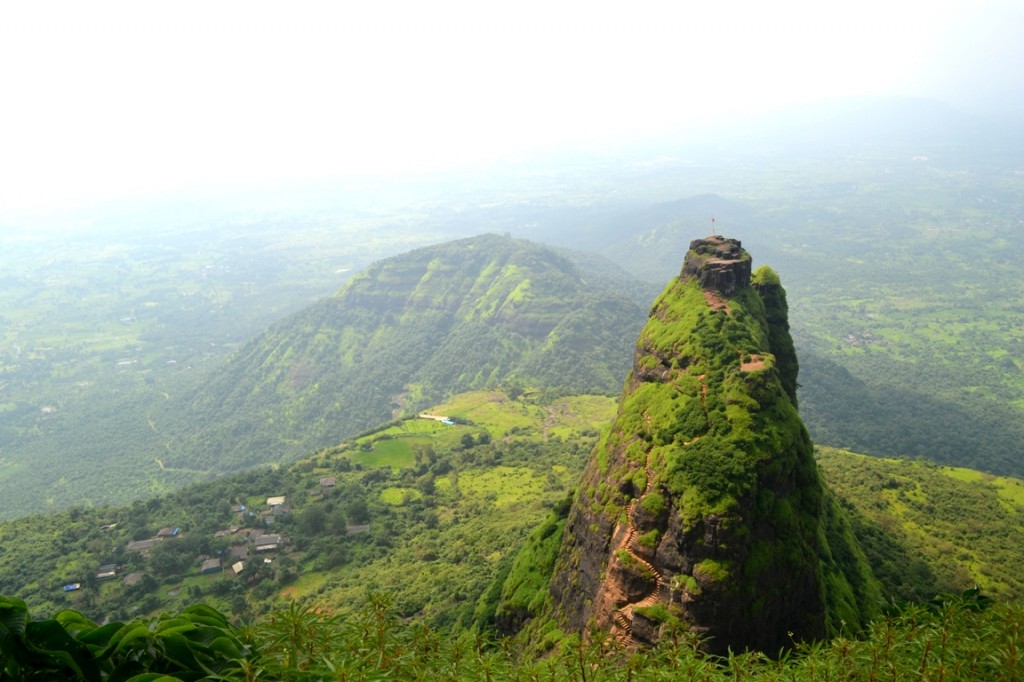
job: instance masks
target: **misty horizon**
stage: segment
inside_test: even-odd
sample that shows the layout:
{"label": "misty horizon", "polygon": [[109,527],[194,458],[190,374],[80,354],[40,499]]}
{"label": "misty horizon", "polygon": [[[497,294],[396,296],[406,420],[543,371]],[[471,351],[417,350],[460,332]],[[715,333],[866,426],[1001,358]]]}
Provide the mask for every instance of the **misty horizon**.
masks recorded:
{"label": "misty horizon", "polygon": [[629,5],[562,2],[551,5],[360,3],[110,3],[16,2],[0,10],[0,55],[12,68],[4,79],[10,105],[1,116],[0,215],[89,206],[105,202],[200,197],[357,178],[370,180],[464,172],[521,162],[549,153],[603,153],[633,145],[686,144],[731,134],[756,135],[759,122],[858,98],[901,97],[933,99],[973,116],[1010,115],[1021,106],[1015,65],[1020,49],[1013,31],[1024,9],[1007,2],[774,4],[771,8],[748,2]]}

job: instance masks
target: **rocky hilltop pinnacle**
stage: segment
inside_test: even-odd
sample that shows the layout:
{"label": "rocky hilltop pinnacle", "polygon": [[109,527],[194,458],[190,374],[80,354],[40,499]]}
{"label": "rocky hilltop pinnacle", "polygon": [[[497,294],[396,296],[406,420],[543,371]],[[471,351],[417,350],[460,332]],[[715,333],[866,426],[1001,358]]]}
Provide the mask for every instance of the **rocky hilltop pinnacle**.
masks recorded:
{"label": "rocky hilltop pinnacle", "polygon": [[627,644],[653,644],[668,633],[688,630],[701,636],[709,651],[756,649],[773,654],[796,641],[822,638],[841,621],[860,624],[871,609],[861,602],[877,594],[877,586],[836,507],[822,490],[809,438],[796,410],[796,358],[789,335],[785,295],[777,275],[765,266],[751,274],[751,258],[737,240],[714,236],[691,242],[681,273],[660,295],[638,340],[616,419],[593,453],[568,519],[549,589],[562,626],[582,632],[604,629]]}
{"label": "rocky hilltop pinnacle", "polygon": [[681,275],[685,278],[690,277],[695,278],[703,289],[727,296],[739,289],[749,285],[751,276],[751,256],[741,248],[741,241],[716,235],[692,241],[685,259]]}

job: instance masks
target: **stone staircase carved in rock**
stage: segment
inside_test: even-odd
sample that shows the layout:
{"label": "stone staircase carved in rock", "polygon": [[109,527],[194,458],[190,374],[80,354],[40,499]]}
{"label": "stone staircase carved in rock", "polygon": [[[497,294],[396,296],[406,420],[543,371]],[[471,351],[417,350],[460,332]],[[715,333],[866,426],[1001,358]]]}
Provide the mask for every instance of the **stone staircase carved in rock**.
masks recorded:
{"label": "stone staircase carved in rock", "polygon": [[633,545],[639,532],[632,517],[636,503],[649,493],[652,487],[653,472],[650,466],[650,454],[648,453],[645,460],[644,467],[646,478],[645,490],[641,496],[630,501],[626,509],[628,525],[627,534],[620,547],[629,554],[630,560],[646,568],[652,577],[653,585],[648,593],[638,601],[628,603],[615,611],[613,615],[613,620],[616,626],[614,634],[621,641],[626,644],[633,644],[632,629],[634,609],[651,606],[658,602],[664,580],[660,572],[649,562],[634,552]]}
{"label": "stone staircase carved in rock", "polygon": [[[638,530],[633,519],[634,506],[652,490],[653,472],[650,466],[650,453],[647,453],[644,463],[646,482],[645,489],[640,496],[631,500],[626,507],[628,531],[619,548],[627,552],[631,560],[647,568],[652,578],[653,585],[648,593],[638,601],[628,603],[616,610],[613,615],[615,637],[625,644],[633,644],[632,626],[635,609],[652,606],[659,602],[663,587],[666,583],[661,573],[649,562],[638,555],[632,547],[638,536]],[[697,376],[701,383],[700,398],[709,429],[711,425],[707,407],[708,388],[705,374],[701,374]],[[683,444],[688,446],[702,437],[698,435]],[[650,416],[645,413],[644,417],[650,424]]]}

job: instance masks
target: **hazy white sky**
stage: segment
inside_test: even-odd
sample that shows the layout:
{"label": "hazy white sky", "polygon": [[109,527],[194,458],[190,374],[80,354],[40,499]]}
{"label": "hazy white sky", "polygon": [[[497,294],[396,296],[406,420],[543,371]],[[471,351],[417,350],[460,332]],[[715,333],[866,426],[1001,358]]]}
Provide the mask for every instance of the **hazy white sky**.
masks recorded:
{"label": "hazy white sky", "polygon": [[1014,59],[1023,15],[1011,0],[708,1],[464,2],[319,2],[199,1],[63,2],[0,0],[0,210],[199,188],[272,183],[353,173],[446,168],[555,144],[644,135],[721,115],[816,99],[866,94],[906,94],[958,98],[999,90],[1001,78],[1019,71],[1024,59]]}

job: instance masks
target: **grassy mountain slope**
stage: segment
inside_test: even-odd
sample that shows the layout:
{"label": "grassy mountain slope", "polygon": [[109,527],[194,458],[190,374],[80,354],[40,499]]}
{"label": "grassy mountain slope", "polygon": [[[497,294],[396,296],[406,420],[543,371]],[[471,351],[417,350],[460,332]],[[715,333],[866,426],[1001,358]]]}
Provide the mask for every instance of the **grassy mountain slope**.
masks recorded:
{"label": "grassy mountain slope", "polygon": [[1020,599],[1024,594],[1024,582],[1016,565],[1021,561],[1020,551],[1024,544],[1024,483],[1019,479],[993,476],[969,469],[938,466],[925,461],[868,457],[830,448],[818,448],[818,460],[822,473],[853,523],[855,533],[892,600],[923,600],[938,592],[960,592],[979,584],[985,593],[1003,599]]}
{"label": "grassy mountain slope", "polygon": [[567,259],[540,245],[491,235],[429,247],[380,262],[354,277],[334,296],[278,323],[207,377],[192,398],[165,413],[161,428],[180,435],[181,443],[164,461],[173,467],[200,467],[213,460],[226,469],[290,457],[330,444],[402,413],[459,392],[513,381],[564,393],[618,392],[629,348],[643,318],[641,305],[608,289],[598,274],[583,273]]}

